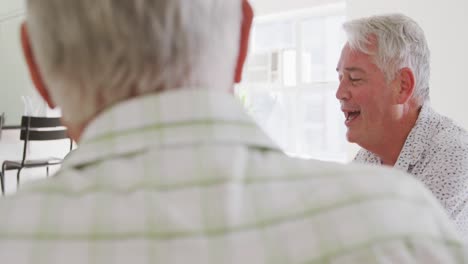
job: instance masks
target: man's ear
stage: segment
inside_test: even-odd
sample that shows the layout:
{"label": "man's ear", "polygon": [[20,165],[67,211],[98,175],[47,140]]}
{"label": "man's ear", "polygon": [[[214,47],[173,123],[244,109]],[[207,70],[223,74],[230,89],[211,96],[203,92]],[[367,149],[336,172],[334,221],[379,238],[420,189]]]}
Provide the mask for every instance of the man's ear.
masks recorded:
{"label": "man's ear", "polygon": [[50,108],[55,108],[55,104],[51,100],[48,90],[45,84],[41,75],[32,50],[26,24],[24,21],[21,26],[21,42],[24,56],[29,70],[30,76],[35,87],[38,92],[41,96],[47,103]]}
{"label": "man's ear", "polygon": [[397,87],[397,103],[399,104],[403,104],[407,102],[411,99],[414,92],[415,86],[415,79],[413,71],[410,68],[407,67],[400,69],[398,73],[399,74],[398,78],[395,79],[398,80]]}
{"label": "man's ear", "polygon": [[236,66],[235,70],[234,83],[240,83],[242,76],[242,72],[243,68],[247,55],[248,51],[248,47],[250,36],[250,32],[252,24],[254,13],[253,15],[253,10],[248,0],[242,0],[242,11],[243,15],[241,28],[240,41],[239,52]]}

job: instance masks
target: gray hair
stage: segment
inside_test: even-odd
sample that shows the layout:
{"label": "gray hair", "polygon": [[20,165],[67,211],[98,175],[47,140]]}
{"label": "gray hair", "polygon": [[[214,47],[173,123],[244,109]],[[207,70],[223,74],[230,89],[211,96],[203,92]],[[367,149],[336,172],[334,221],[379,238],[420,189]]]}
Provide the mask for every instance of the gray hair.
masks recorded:
{"label": "gray hair", "polygon": [[[374,16],[353,20],[345,23],[343,27],[348,37],[348,42],[351,48],[373,56],[375,64],[385,75],[387,81],[393,80],[397,72],[404,67],[410,68],[414,73],[416,82],[413,97],[422,102],[429,100],[430,57],[430,53],[424,33],[420,26],[413,19],[401,14],[391,14],[387,15]],[[370,48],[374,41],[377,45],[377,51]]]}
{"label": "gray hair", "polygon": [[239,48],[240,28],[242,16],[241,1],[236,0],[35,0],[27,0],[27,22],[33,50],[40,69],[52,98],[62,109],[63,118],[70,123],[79,124],[93,117],[96,113],[117,102],[136,96],[176,88],[229,89],[233,83],[235,66]]}

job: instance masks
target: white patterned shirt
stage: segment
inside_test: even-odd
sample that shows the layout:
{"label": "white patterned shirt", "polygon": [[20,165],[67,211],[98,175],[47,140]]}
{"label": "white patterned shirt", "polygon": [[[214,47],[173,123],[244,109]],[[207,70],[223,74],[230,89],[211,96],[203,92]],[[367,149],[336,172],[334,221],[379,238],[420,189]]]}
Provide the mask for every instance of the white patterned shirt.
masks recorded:
{"label": "white patterned shirt", "polygon": [[285,157],[244,112],[242,107],[230,94],[203,90],[180,90],[135,99],[116,105],[96,118],[85,131],[79,148],[68,157],[55,177],[23,187],[19,194],[0,200],[0,260],[4,263],[24,264],[95,263],[233,264],[246,263],[330,263],[334,264],[363,263],[468,263],[467,254],[446,214],[428,190],[411,177],[390,169],[302,160]]}
{"label": "white patterned shirt", "polygon": [[[408,136],[399,156],[394,168],[407,172],[413,175],[427,186],[438,199],[449,214],[450,218],[454,220],[459,231],[468,242],[468,133],[448,118],[437,113],[427,104],[424,104],[415,125]],[[381,160],[374,154],[361,148],[354,160],[359,163],[376,164],[381,164]]]}

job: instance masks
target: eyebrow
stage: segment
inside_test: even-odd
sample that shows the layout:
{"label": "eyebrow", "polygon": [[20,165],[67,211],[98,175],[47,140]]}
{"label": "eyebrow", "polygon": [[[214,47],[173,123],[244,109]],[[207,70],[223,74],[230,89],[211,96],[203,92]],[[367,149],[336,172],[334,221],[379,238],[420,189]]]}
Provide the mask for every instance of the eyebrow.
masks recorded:
{"label": "eyebrow", "polygon": [[[361,69],[363,68],[353,67],[348,67],[344,69],[345,71],[350,72],[357,72],[366,73],[365,70]],[[339,72],[339,68],[336,68],[336,71]]]}

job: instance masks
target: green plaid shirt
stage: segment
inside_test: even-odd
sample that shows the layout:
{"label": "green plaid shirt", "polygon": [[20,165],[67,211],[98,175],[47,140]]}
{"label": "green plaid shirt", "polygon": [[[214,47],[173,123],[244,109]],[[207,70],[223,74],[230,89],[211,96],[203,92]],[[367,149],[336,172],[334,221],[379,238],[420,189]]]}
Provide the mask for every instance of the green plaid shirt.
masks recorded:
{"label": "green plaid shirt", "polygon": [[133,99],[117,105],[97,117],[85,131],[79,148],[68,156],[56,177],[24,186],[19,194],[0,200],[0,262],[5,263],[82,263],[163,263],[167,264],[282,263],[466,263],[466,253],[443,209],[422,185],[407,175],[390,169],[301,160],[285,157],[244,112],[242,107],[230,94],[197,89],[181,90]]}

